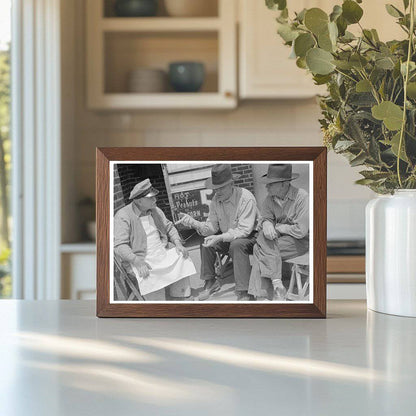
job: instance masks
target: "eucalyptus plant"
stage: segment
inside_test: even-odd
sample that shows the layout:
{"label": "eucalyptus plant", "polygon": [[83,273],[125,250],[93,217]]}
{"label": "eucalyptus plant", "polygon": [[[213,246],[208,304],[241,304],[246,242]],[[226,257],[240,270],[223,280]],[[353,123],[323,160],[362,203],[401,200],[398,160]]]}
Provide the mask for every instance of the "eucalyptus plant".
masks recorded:
{"label": "eucalyptus plant", "polygon": [[[344,0],[341,4],[335,5],[329,14],[319,8],[304,9],[290,18],[286,0],[266,0],[266,5],[271,9],[280,11],[277,21],[278,25],[277,31],[285,43],[292,48],[291,57],[296,59],[297,66],[310,72],[317,85],[326,85],[328,93],[319,97],[322,116],[320,122],[326,146],[347,158],[351,166],[365,166],[358,184],[365,185],[380,194],[392,193],[399,188],[416,189],[416,72],[414,30],[414,0],[404,0],[401,9],[389,4],[385,5],[387,11],[404,32],[404,40],[381,41],[375,29],[362,27],[360,22],[363,15],[362,0]],[[356,24],[358,36],[347,29]]]}

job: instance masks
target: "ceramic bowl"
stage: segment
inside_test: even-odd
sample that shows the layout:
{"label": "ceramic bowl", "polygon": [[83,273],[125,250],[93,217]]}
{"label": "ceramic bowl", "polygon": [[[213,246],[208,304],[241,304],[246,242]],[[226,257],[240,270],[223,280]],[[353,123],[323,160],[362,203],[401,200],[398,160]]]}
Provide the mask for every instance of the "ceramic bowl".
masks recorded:
{"label": "ceramic bowl", "polygon": [[165,71],[159,69],[143,68],[139,68],[130,72],[128,78],[128,91],[136,93],[159,93],[167,91],[167,75]]}
{"label": "ceramic bowl", "polygon": [[202,86],[205,79],[205,71],[204,64],[199,62],[187,62],[174,62],[169,65],[169,80],[172,87],[175,91],[180,92],[196,92],[200,90]]}
{"label": "ceramic bowl", "polygon": [[157,13],[158,4],[158,0],[117,0],[114,7],[115,12],[116,16],[123,17],[146,17],[155,16]]}

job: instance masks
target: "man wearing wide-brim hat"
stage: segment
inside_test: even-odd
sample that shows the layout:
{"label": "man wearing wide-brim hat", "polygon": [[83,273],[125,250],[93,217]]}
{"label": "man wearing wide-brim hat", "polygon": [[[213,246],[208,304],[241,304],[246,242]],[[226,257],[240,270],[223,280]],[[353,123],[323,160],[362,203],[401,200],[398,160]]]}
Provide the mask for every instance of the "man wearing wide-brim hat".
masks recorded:
{"label": "man wearing wide-brim hat", "polygon": [[201,279],[205,280],[204,289],[200,295],[198,300],[205,300],[220,289],[220,284],[215,278],[215,271],[214,266],[217,252],[229,253],[232,258],[237,300],[249,300],[248,289],[251,267],[249,259],[255,240],[258,211],[254,195],[246,189],[235,186],[234,181],[235,177],[232,173],[231,164],[219,164],[212,167],[211,176],[206,182],[206,187],[212,189],[215,194],[210,205],[208,218],[206,222],[200,222],[185,214],[181,214],[180,222],[189,227],[196,229],[205,239],[201,247]]}
{"label": "man wearing wide-brim hat", "polygon": [[300,176],[296,173],[292,173],[292,164],[273,164],[268,166],[268,172],[263,176],[262,181],[266,186],[268,194],[262,206],[260,231],[253,249],[253,267],[251,272],[249,292],[258,299],[285,300],[286,289],[282,281],[282,261],[305,254],[309,249],[309,196],[306,191],[292,185],[292,181]]}
{"label": "man wearing wide-brim hat", "polygon": [[[127,273],[137,280],[141,295],[147,300],[165,300],[165,287],[169,290],[171,296],[182,297],[190,296],[190,284],[188,276],[196,273],[195,267],[189,258],[186,248],[182,245],[180,236],[172,222],[168,220],[162,210],[156,206],[156,196],[159,192],[152,185],[148,178],[134,185],[129,197],[132,202],[119,210],[114,217],[114,251]],[[173,243],[174,248],[169,248],[168,243]]]}

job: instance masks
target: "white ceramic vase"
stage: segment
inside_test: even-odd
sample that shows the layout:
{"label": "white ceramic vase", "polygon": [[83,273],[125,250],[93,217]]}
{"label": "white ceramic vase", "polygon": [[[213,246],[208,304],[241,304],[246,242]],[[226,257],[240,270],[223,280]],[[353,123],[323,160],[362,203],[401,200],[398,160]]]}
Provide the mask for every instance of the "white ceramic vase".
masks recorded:
{"label": "white ceramic vase", "polygon": [[369,309],[379,312],[396,315],[416,317],[416,190],[397,190],[394,195],[380,196],[370,201],[366,208],[366,274],[367,304]]}

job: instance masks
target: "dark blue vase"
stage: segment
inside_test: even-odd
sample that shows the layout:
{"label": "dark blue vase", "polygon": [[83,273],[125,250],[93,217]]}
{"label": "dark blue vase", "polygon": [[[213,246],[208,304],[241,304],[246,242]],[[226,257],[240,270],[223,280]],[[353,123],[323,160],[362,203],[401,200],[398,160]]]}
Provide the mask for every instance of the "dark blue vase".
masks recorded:
{"label": "dark blue vase", "polygon": [[197,62],[174,62],[169,65],[169,77],[170,83],[174,90],[178,92],[195,92],[199,91],[203,84],[205,77],[205,71],[204,64]]}
{"label": "dark blue vase", "polygon": [[155,16],[157,13],[158,4],[158,0],[117,0],[115,4],[115,14],[120,17],[146,17]]}

